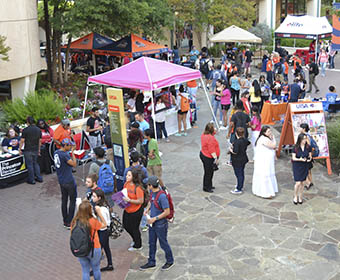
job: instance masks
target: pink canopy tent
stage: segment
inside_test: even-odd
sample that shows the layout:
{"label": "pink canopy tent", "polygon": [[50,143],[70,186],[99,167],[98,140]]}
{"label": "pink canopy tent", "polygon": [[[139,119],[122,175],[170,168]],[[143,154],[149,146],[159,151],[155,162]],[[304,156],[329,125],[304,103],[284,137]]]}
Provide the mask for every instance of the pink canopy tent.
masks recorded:
{"label": "pink canopy tent", "polygon": [[[106,85],[123,88],[129,88],[150,91],[186,82],[191,80],[200,79],[204,86],[200,71],[185,67],[165,61],[146,57],[142,57],[116,69],[94,76],[88,77],[88,86],[92,83]],[[211,111],[212,109],[206,88],[204,87],[205,92]],[[85,103],[86,105],[87,99],[88,87],[86,89]],[[154,120],[154,105],[153,107],[152,115]],[[83,119],[85,115],[85,108],[83,114]],[[219,126],[215,118],[216,125]]]}

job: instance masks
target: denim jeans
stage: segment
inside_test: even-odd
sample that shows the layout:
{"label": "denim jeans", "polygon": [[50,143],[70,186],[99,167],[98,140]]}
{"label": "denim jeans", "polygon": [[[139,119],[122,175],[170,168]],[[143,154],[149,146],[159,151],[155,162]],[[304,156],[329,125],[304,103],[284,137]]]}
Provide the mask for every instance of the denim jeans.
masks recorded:
{"label": "denim jeans", "polygon": [[90,280],[90,271],[92,267],[92,269],[94,277],[95,280],[101,280],[100,264],[101,256],[101,248],[94,248],[93,257],[92,256],[92,250],[90,253],[87,257],[82,257],[78,258],[79,261],[82,267],[82,280]]}
{"label": "denim jeans", "polygon": [[157,138],[160,139],[162,138],[162,133],[166,139],[167,137],[168,139],[168,135],[165,127],[165,121],[163,122],[156,122],[156,128],[157,134]]}
{"label": "denim jeans", "polygon": [[154,223],[153,223],[152,227],[149,227],[149,256],[148,263],[152,265],[156,265],[156,259],[155,259],[157,247],[157,239],[159,240],[160,246],[163,250],[165,252],[166,262],[172,264],[174,261],[172,251],[168,243],[167,237],[168,229],[168,222],[163,219]]}
{"label": "denim jeans", "polygon": [[192,113],[192,121],[195,122],[197,121],[197,113],[196,102],[192,103],[190,103],[190,109],[194,109],[194,111]]}
{"label": "denim jeans", "polygon": [[[145,228],[143,227],[147,226],[147,217],[143,214],[140,225],[140,228]],[[144,210],[146,209],[145,207]]]}
{"label": "denim jeans", "polygon": [[219,110],[220,117],[220,121],[222,121],[223,116],[221,108],[221,104],[220,101],[214,99],[213,107],[213,111],[217,121],[217,111]]}
{"label": "denim jeans", "polygon": [[35,182],[35,178],[37,178],[37,180],[42,181],[42,178],[40,172],[40,168],[37,161],[38,156],[37,152],[32,152],[28,151],[23,153],[27,170],[28,170],[28,177],[27,181],[30,183],[31,183]]}
{"label": "denim jeans", "polygon": [[321,75],[324,76],[325,76],[325,73],[327,62],[322,62],[321,64],[320,62],[321,68]]}
{"label": "denim jeans", "polygon": [[237,187],[236,185],[237,190],[238,190],[242,191],[244,183],[245,176],[244,175],[244,167],[246,166],[238,167],[233,166],[234,172],[237,179]]}
{"label": "denim jeans", "polygon": [[[77,194],[77,188],[76,184],[74,182],[66,184],[61,184],[60,187],[62,196],[61,200],[62,200],[61,210],[62,210],[63,221],[65,225],[69,225],[71,222],[73,218],[75,210]],[[69,200],[70,200],[69,205],[69,207],[67,207],[68,201]]]}

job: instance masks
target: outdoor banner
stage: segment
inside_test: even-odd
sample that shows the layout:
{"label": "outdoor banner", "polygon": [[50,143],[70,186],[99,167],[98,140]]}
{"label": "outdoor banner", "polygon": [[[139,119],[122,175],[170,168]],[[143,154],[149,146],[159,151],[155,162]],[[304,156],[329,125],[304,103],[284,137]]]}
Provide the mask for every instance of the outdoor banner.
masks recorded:
{"label": "outdoor banner", "polygon": [[107,91],[108,109],[110,122],[111,138],[113,149],[114,161],[115,169],[116,167],[117,189],[118,191],[122,189],[124,180],[123,176],[125,168],[129,166],[128,145],[127,141],[127,137],[125,117],[123,97],[123,93],[121,89],[112,88],[108,88]]}
{"label": "outdoor banner", "polygon": [[[333,25],[332,40],[332,44],[331,46],[332,50],[336,50],[339,51],[340,49],[340,17],[336,15],[333,15],[333,21],[332,19]],[[333,6],[336,8],[340,11],[340,3],[336,3],[339,4],[338,6]]]}
{"label": "outdoor banner", "polygon": [[5,179],[11,177],[27,172],[27,170],[25,166],[24,158],[25,157],[17,155],[19,156],[12,156],[11,158],[2,160],[0,162],[0,179]]}
{"label": "outdoor banner", "polygon": [[321,158],[326,159],[328,174],[332,174],[330,159],[328,141],[326,129],[325,117],[324,116],[323,107],[321,102],[302,102],[298,103],[289,103],[281,133],[277,156],[279,156],[283,145],[293,145],[296,143],[298,135],[302,132],[300,126],[303,123],[307,123],[310,129],[309,133],[316,142],[319,148],[320,152],[317,158]]}

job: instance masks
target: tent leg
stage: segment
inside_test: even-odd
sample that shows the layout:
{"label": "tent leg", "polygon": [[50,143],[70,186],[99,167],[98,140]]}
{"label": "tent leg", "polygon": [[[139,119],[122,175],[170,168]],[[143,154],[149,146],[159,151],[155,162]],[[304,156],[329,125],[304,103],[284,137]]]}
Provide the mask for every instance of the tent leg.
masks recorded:
{"label": "tent leg", "polygon": [[154,102],[153,93],[151,97],[152,103],[152,115],[154,130],[154,134],[156,141],[158,140],[157,137],[156,123],[155,118],[155,109]]}
{"label": "tent leg", "polygon": [[203,86],[204,91],[208,102],[209,107],[213,116],[214,121],[218,130],[220,129],[218,122],[215,115],[214,114],[212,106],[210,101],[208,92],[207,92],[205,84],[202,77],[200,79]]}
{"label": "tent leg", "polygon": [[315,49],[315,63],[317,63],[317,59],[318,49],[318,37],[316,38]]}
{"label": "tent leg", "polygon": [[96,56],[97,55],[93,54],[93,63],[94,71],[94,75],[97,75],[96,64]]}
{"label": "tent leg", "polygon": [[87,84],[86,88],[85,97],[84,105],[82,117],[84,120],[85,116],[86,104],[87,103],[88,89],[89,85]]}

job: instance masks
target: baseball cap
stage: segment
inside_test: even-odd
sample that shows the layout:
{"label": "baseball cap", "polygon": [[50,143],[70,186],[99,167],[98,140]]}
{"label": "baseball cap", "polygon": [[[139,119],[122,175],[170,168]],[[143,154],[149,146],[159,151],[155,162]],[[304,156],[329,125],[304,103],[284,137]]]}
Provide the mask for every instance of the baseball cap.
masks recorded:
{"label": "baseball cap", "polygon": [[64,125],[70,125],[70,120],[68,119],[64,119],[60,122]]}
{"label": "baseball cap", "polygon": [[144,179],[143,182],[144,184],[149,185],[149,184],[155,187],[158,187],[159,181],[159,179],[155,176],[151,176],[149,177]]}
{"label": "baseball cap", "polygon": [[71,140],[72,139],[66,138],[64,139],[63,139],[61,143],[63,146],[67,145],[71,145],[71,146],[76,144]]}

